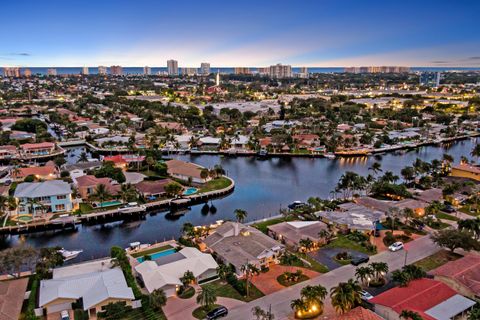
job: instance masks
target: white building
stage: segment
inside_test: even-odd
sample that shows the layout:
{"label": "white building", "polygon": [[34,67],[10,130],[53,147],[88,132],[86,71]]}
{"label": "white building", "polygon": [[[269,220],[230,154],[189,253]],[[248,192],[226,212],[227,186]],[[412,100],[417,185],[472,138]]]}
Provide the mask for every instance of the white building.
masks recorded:
{"label": "white building", "polygon": [[89,75],[89,68],[87,67],[83,67],[81,73],[83,75]]}
{"label": "white building", "polygon": [[200,66],[201,72],[199,72],[203,75],[209,75],[210,73],[210,63],[203,62],[205,63],[201,63],[201,68]]}
{"label": "white building", "polygon": [[168,75],[177,75],[179,74],[178,65],[178,61],[172,59],[167,61],[167,67]]}
{"label": "white building", "polygon": [[57,70],[54,68],[51,68],[47,69],[47,75],[50,76],[56,76],[57,74]]}
{"label": "white building", "polygon": [[143,69],[144,76],[145,75],[151,75],[151,68],[149,66],[145,66]]}
{"label": "white building", "polygon": [[98,66],[98,74],[101,75],[106,75],[107,73],[107,67],[105,66]]}
{"label": "white building", "polygon": [[283,78],[291,78],[292,76],[292,70],[291,65],[287,65],[277,64],[269,67],[268,75],[272,78],[282,79]]}

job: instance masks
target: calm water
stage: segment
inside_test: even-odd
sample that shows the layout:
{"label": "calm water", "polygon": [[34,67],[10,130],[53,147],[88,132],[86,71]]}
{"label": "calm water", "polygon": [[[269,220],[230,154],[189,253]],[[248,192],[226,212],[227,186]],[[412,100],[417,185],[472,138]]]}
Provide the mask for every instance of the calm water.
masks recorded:
{"label": "calm water", "polygon": [[120,222],[91,226],[78,226],[77,231],[40,233],[17,236],[8,236],[3,239],[0,245],[6,247],[26,243],[38,247],[59,245],[68,249],[83,249],[84,251],[75,261],[108,255],[110,247],[114,245],[125,247],[132,242],[152,243],[178,237],[183,223],[190,222],[196,225],[208,224],[220,219],[232,219],[234,210],[239,207],[248,211],[248,220],[255,220],[278,214],[279,209],[296,200],[304,201],[311,196],[330,197],[329,193],[334,187],[342,173],[348,170],[367,175],[369,166],[376,161],[381,162],[383,170],[390,170],[398,174],[403,167],[412,163],[418,157],[427,162],[440,157],[446,152],[454,156],[457,162],[462,155],[468,156],[475,142],[469,139],[453,144],[448,147],[426,147],[403,154],[393,153],[365,158],[344,158],[335,160],[300,158],[257,160],[253,157],[241,157],[233,158],[205,155],[200,156],[184,155],[175,157],[180,159],[192,161],[207,167],[212,167],[219,162],[224,167],[228,175],[236,181],[236,188],[233,194],[222,199],[214,200],[214,204],[217,208],[216,214],[202,215],[201,210],[202,205],[195,206],[183,216],[175,220],[169,219],[165,212],[147,215],[146,220],[125,223]]}

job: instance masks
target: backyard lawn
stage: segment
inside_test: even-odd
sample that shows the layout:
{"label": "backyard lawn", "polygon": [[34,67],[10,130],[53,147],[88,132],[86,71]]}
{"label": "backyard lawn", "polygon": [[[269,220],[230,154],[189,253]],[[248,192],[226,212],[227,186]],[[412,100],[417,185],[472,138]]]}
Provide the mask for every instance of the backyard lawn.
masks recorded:
{"label": "backyard lawn", "polygon": [[198,193],[203,193],[221,189],[225,188],[229,186],[230,186],[231,182],[230,180],[224,177],[220,177],[209,181],[199,189]]}
{"label": "backyard lawn", "polygon": [[[243,296],[237,291],[228,283],[224,280],[217,280],[201,286],[202,287],[209,287],[216,291],[217,296],[222,297],[230,298],[246,302],[252,301],[261,297],[265,295],[251,283],[249,285],[250,296],[247,298]],[[244,281],[243,279],[239,281]]]}
{"label": "backyard lawn", "polygon": [[430,271],[450,261],[453,261],[458,259],[462,257],[462,255],[454,253],[452,253],[446,250],[442,250],[432,255],[418,261],[413,264],[419,267],[420,267],[425,271]]}
{"label": "backyard lawn", "polygon": [[328,244],[323,247],[328,248],[341,248],[354,250],[359,252],[364,253],[369,255],[374,254],[359,243],[351,240],[342,235],[338,235],[336,239],[333,240]]}
{"label": "backyard lawn", "polygon": [[165,246],[158,247],[142,251],[132,254],[130,255],[134,258],[136,258],[148,255],[162,251],[169,250],[167,249],[172,249],[173,247],[169,245],[165,245]]}
{"label": "backyard lawn", "polygon": [[271,225],[277,224],[282,222],[291,221],[295,220],[295,217],[291,216],[287,216],[289,217],[282,217],[271,219],[261,222],[256,223],[252,225],[254,227],[264,233],[267,234],[268,230],[267,227]]}

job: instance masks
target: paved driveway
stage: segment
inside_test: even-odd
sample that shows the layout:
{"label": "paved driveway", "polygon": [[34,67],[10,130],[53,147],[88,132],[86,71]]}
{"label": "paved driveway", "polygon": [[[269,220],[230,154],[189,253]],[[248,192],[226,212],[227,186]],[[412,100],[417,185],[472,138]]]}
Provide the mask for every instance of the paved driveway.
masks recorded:
{"label": "paved driveway", "polygon": [[[290,302],[300,296],[300,290],[307,285],[323,285],[328,291],[340,282],[345,282],[354,277],[356,267],[348,265],[336,269],[309,280],[274,293],[235,308],[231,310],[227,319],[246,320],[251,319],[251,310],[254,306],[258,306],[267,311],[270,306],[276,320],[289,319],[294,319],[292,311],[290,307]],[[410,264],[433,254],[440,250],[431,240],[427,235],[411,242],[406,263]],[[405,255],[403,251],[397,252],[392,252],[386,251],[370,257],[370,262],[386,262],[389,266],[389,270],[395,270],[401,268],[404,263]],[[326,314],[321,317],[321,319],[329,319],[328,315],[331,311],[331,305],[328,297],[325,302],[326,306]]]}
{"label": "paved driveway", "polygon": [[[168,320],[188,320],[195,319],[192,315],[193,310],[200,306],[196,303],[196,299],[197,293],[192,298],[188,299],[183,299],[176,297],[171,297],[167,299],[167,304],[162,308]],[[240,306],[245,303],[241,301],[233,299],[221,297],[218,297],[216,303],[225,306],[229,310]],[[198,286],[194,289],[199,290]],[[249,315],[251,312],[249,309]]]}
{"label": "paved driveway", "polygon": [[318,262],[326,266],[331,270],[337,269],[343,265],[333,259],[338,253],[347,251],[352,257],[358,257],[369,256],[365,254],[354,250],[341,248],[321,248],[321,249],[307,253],[307,254]]}
{"label": "paved driveway", "polygon": [[275,292],[279,291],[284,289],[285,287],[278,283],[277,278],[279,276],[285,272],[294,272],[300,269],[304,274],[310,278],[313,278],[321,274],[306,268],[290,266],[275,265],[271,265],[269,271],[265,273],[261,273],[258,275],[253,277],[252,282],[260,291],[266,295]]}

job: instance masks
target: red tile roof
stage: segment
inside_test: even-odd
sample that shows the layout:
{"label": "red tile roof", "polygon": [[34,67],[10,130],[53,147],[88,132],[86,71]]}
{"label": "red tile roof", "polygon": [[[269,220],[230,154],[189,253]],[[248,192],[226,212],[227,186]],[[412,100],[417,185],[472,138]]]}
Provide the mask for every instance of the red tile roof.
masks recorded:
{"label": "red tile roof", "polygon": [[480,296],[480,255],[474,254],[469,254],[462,258],[454,261],[451,261],[430,272],[436,276],[441,276],[445,277],[450,278],[472,291],[475,295]]}
{"label": "red tile roof", "polygon": [[0,284],[0,319],[5,320],[15,320],[20,318],[20,315],[28,282],[28,278],[15,279],[17,280],[1,281]]}
{"label": "red tile roof", "polygon": [[377,304],[388,307],[392,309],[399,314],[404,310],[411,310],[417,312],[426,320],[435,320],[424,312],[457,294],[456,292],[445,284],[439,281],[424,278],[412,281],[410,283],[407,287],[397,287],[389,290],[369,300],[370,303]]}
{"label": "red tile roof", "polygon": [[153,195],[160,194],[165,192],[165,186],[169,183],[173,181],[169,179],[161,179],[163,180],[153,181],[142,181],[135,185],[135,188],[141,193],[145,195]]}
{"label": "red tile roof", "polygon": [[56,145],[54,143],[48,142],[44,142],[40,143],[29,143],[21,145],[21,148],[24,149],[29,149],[52,148]]}
{"label": "red tile roof", "polygon": [[16,178],[22,178],[26,177],[30,175],[37,175],[41,177],[43,177],[51,175],[52,179],[57,173],[57,170],[55,166],[42,166],[40,167],[36,166],[34,167],[19,168],[16,170],[12,171],[12,175]]}
{"label": "red tile roof", "polygon": [[360,306],[353,309],[349,312],[345,314],[337,316],[334,320],[383,320],[383,318],[373,312]]}
{"label": "red tile roof", "polygon": [[107,177],[103,178],[98,178],[92,175],[84,175],[86,176],[77,177],[76,179],[78,188],[82,188],[95,187],[101,184],[105,185],[105,186],[109,193],[113,195],[117,194],[121,187],[119,184],[112,184],[112,180],[111,179]]}

